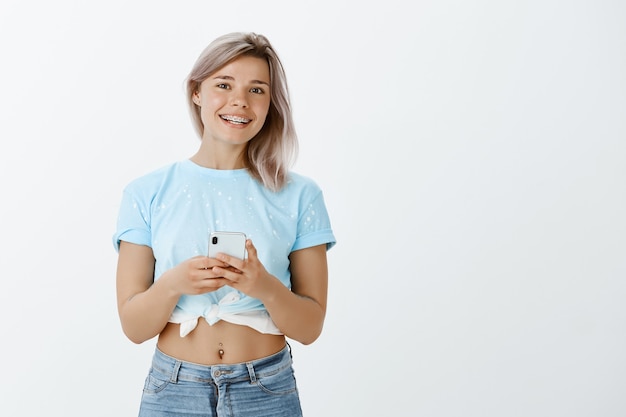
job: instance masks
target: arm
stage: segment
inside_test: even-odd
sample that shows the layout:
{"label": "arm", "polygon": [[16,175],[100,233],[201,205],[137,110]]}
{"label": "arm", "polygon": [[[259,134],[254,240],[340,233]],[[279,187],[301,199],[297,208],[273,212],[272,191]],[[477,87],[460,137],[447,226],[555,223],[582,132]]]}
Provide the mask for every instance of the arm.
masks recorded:
{"label": "arm", "polygon": [[158,280],[154,283],[154,271],[155,259],[151,248],[122,241],[120,245],[117,270],[117,295],[118,311],[123,330],[127,337],[135,343],[141,343],[154,337],[160,333],[166,325],[173,310],[182,294],[198,294],[214,290],[224,285],[227,281],[223,279],[207,279],[216,277],[209,269],[214,266],[223,264],[203,256],[194,257],[165,272]]}
{"label": "arm", "polygon": [[118,311],[123,330],[127,337],[135,343],[141,343],[154,337],[164,328],[178,300],[178,296],[167,289],[163,283],[158,281],[153,285],[154,266],[155,260],[151,248],[122,241],[120,244],[117,269],[117,295]]}
{"label": "arm", "polygon": [[326,244],[317,246],[299,250],[291,253],[290,258],[291,281],[292,287],[291,291],[277,280],[278,284],[276,290],[270,293],[266,299],[262,300],[276,324],[287,336],[304,344],[310,344],[318,338],[322,330],[326,312],[328,279]]}
{"label": "arm", "polygon": [[217,256],[220,260],[238,269],[240,273],[225,270],[221,268],[215,268],[214,272],[225,277],[231,281],[229,285],[251,296],[259,299],[264,304],[277,327],[288,337],[304,344],[309,344],[315,341],[321,333],[326,311],[328,277],[326,251],[326,244],[291,252],[290,263],[292,290],[288,289],[275,277],[267,272],[258,259],[256,250],[251,241],[246,242],[248,253],[248,258],[245,262],[223,254]]}

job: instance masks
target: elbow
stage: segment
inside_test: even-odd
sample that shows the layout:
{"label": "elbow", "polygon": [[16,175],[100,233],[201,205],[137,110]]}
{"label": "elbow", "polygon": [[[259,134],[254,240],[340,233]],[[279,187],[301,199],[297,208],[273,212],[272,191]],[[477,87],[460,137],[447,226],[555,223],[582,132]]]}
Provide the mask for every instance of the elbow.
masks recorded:
{"label": "elbow", "polygon": [[325,314],[323,312],[322,315],[315,318],[310,321],[310,326],[305,326],[306,330],[302,332],[297,341],[304,345],[309,345],[315,342],[320,336],[322,332],[324,323],[324,318]]}
{"label": "elbow", "polygon": [[320,324],[320,327],[315,329],[311,329],[311,330],[307,332],[303,332],[303,333],[294,338],[296,340],[303,345],[310,345],[316,341],[320,336],[322,331],[322,327]]}
{"label": "elbow", "polygon": [[140,336],[142,335],[135,334],[125,329],[123,329],[125,336],[133,343],[138,345],[148,340],[148,338],[142,337]]}
{"label": "elbow", "polygon": [[128,334],[126,334],[127,338],[133,343],[138,345],[141,344],[147,340],[149,339],[134,337]]}
{"label": "elbow", "polygon": [[303,345],[310,345],[318,339],[318,337],[314,337],[312,338],[308,338],[299,340],[299,342]]}
{"label": "elbow", "polygon": [[125,336],[133,343],[138,345],[150,340],[153,336],[148,335],[144,332],[138,331],[130,326],[126,326],[122,322],[122,329]]}

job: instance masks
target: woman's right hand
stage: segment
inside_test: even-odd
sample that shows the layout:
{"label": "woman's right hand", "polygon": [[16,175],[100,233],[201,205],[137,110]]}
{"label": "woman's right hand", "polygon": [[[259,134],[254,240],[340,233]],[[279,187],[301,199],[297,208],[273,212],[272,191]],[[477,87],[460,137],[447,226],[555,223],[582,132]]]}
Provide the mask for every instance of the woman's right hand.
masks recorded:
{"label": "woman's right hand", "polygon": [[211,292],[219,289],[228,284],[228,280],[213,272],[213,267],[228,268],[228,265],[214,258],[210,258],[205,256],[196,256],[182,262],[164,273],[159,280],[165,280],[171,291],[178,295],[196,295]]}
{"label": "woman's right hand", "polygon": [[[154,282],[154,274],[155,259],[151,247],[124,242],[120,242],[116,284],[119,315],[124,332],[130,340],[136,343],[141,343],[159,334],[166,325],[181,295],[197,295],[217,290],[230,282],[217,273],[213,272],[213,267],[220,266],[222,271],[226,264],[216,259],[203,256],[193,257],[166,271]],[[237,271],[231,268],[226,268],[230,271]]]}

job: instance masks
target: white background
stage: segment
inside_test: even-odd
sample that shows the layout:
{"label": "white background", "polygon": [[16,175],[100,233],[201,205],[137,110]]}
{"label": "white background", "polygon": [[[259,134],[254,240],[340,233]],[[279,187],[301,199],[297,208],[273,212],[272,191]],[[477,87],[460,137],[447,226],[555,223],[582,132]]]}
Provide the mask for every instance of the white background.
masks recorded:
{"label": "white background", "polygon": [[295,170],[314,178],[324,190],[338,243],[329,253],[331,276],[328,315],[323,335],[313,346],[292,345],[305,416],[554,417],[626,416],[626,83],[626,3],[617,0],[529,1],[283,1],[2,1],[0,8],[0,218],[0,315],[1,319],[0,414],[7,416],[134,416],[153,349],[153,341],[135,346],[122,335],[117,316],[114,283],[116,255],[111,242],[122,187],[135,177],[164,164],[190,156],[198,147],[183,100],[183,81],[200,51],[215,37],[230,31],[255,31],[269,36],[286,67],[302,150]]}

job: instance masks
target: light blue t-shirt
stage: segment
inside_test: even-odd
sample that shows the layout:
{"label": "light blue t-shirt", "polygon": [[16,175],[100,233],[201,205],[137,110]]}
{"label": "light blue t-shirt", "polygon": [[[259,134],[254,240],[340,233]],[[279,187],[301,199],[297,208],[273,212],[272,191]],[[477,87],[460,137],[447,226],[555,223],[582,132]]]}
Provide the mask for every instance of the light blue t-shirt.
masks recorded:
{"label": "light blue t-shirt", "polygon": [[[192,257],[208,254],[209,234],[213,231],[227,231],[242,232],[254,242],[260,260],[270,274],[276,276],[286,287],[291,288],[288,256],[293,251],[323,244],[329,249],[336,243],[321,190],[310,178],[290,172],[288,184],[279,192],[273,192],[251,177],[246,169],[232,170],[216,170],[202,167],[187,159],[164,167],[134,180],[124,188],[113,244],[118,251],[120,240],[151,247],[155,258],[155,281],[167,270]],[[173,323],[181,323],[181,335],[185,335],[195,328],[198,317],[203,317],[211,324],[223,320],[251,326],[264,333],[280,333],[272,322],[260,301],[228,287],[224,287],[216,291],[200,295],[185,295],[181,297],[170,319]]]}

